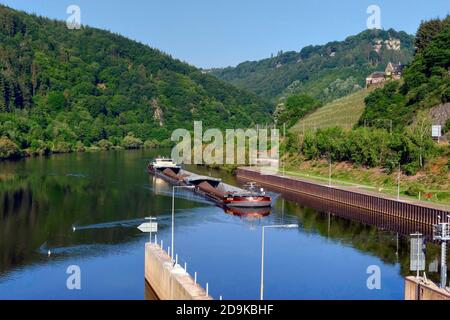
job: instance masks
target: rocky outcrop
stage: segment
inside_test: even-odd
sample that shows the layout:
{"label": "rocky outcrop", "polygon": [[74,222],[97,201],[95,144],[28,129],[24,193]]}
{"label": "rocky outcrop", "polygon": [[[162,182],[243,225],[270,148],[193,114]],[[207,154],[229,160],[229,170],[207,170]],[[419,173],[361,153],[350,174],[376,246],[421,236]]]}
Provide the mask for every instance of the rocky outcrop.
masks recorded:
{"label": "rocky outcrop", "polygon": [[159,122],[160,127],[164,126],[164,114],[162,109],[160,105],[159,104],[157,99],[152,99],[151,104],[151,105],[153,109],[153,116],[155,120]]}
{"label": "rocky outcrop", "polygon": [[446,104],[441,104],[430,109],[429,113],[432,120],[433,125],[439,125],[444,126],[449,118],[450,118],[450,103],[444,103]]}

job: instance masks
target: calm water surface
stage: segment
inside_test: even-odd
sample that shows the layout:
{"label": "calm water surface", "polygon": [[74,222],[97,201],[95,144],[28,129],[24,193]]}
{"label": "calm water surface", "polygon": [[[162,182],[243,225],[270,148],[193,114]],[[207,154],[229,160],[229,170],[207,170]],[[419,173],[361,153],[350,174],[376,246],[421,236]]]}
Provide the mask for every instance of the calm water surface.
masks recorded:
{"label": "calm water surface", "polygon": [[[144,277],[144,245],[149,236],[136,229],[148,215],[158,217],[159,226],[158,239],[163,241],[166,249],[170,242],[171,186],[145,173],[147,163],[164,150],[74,154],[0,163],[0,299],[144,299],[146,295]],[[179,191],[176,200],[176,214],[175,247],[182,265],[187,260],[189,272],[197,271],[200,284],[209,283],[210,292],[216,299],[221,295],[226,299],[259,299],[261,244],[261,226],[282,223],[296,223],[301,226],[297,229],[281,230],[269,229],[266,234],[265,297],[269,299],[403,299],[403,276],[409,274],[409,255],[408,240],[393,233],[310,209],[299,203],[285,200],[282,195],[274,193],[275,203],[270,215],[259,219],[226,214],[223,210],[187,191]],[[68,276],[66,269],[74,264],[81,268],[81,290],[67,290],[66,283]],[[373,264],[381,268],[381,290],[368,290],[367,285],[367,268]],[[218,171],[210,173],[236,185],[234,177]],[[427,253],[436,258],[439,251],[432,246]],[[196,168],[200,172],[208,174],[209,170]]]}

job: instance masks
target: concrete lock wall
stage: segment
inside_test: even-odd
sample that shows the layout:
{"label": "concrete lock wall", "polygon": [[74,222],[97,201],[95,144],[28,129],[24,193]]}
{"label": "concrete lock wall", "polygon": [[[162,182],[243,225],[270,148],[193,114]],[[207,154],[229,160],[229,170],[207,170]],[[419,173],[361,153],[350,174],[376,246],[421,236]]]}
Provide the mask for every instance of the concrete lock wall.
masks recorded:
{"label": "concrete lock wall", "polygon": [[205,290],[195,283],[191,276],[181,267],[179,265],[175,266],[173,261],[168,255],[159,245],[147,243],[145,249],[145,278],[146,280],[160,300],[212,300],[211,296],[207,295]]}
{"label": "concrete lock wall", "polygon": [[444,289],[439,288],[437,285],[430,281],[425,282],[424,278],[406,277],[405,280],[405,300],[450,300],[450,292]]}

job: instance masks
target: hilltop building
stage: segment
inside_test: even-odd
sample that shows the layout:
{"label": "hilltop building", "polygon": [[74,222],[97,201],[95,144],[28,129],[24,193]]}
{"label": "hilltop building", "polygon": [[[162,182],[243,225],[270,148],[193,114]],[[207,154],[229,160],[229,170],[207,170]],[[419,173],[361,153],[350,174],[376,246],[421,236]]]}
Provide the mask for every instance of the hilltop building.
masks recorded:
{"label": "hilltop building", "polygon": [[401,77],[403,73],[403,67],[404,67],[401,63],[395,64],[389,62],[384,72],[375,72],[370,75],[366,78],[366,87],[369,87],[374,85],[378,85],[382,84],[388,80],[399,80]]}
{"label": "hilltop building", "polygon": [[387,67],[385,71],[386,77],[394,80],[398,80],[401,78],[403,71],[403,66],[401,63],[395,64],[394,64],[390,62]]}

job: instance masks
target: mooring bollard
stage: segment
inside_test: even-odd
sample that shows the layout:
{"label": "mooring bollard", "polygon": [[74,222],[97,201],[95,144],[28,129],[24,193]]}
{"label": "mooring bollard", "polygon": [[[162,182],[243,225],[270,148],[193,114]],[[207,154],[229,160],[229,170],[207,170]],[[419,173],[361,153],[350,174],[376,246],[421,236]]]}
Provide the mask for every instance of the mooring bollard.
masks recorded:
{"label": "mooring bollard", "polygon": [[194,275],[194,281],[196,285],[197,283],[197,272],[195,272]]}
{"label": "mooring bollard", "polygon": [[206,296],[210,295],[209,294],[209,285],[210,284],[206,283]]}
{"label": "mooring bollard", "polygon": [[184,267],[186,274],[187,272],[187,262],[185,262]]}

